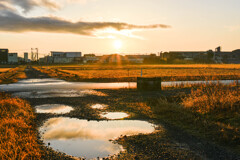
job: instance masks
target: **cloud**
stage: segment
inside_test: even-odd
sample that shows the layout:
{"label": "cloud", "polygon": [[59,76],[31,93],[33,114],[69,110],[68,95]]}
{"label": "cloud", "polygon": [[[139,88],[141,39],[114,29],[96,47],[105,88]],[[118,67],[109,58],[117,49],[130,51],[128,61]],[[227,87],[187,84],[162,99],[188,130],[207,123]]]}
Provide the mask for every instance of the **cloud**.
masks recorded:
{"label": "cloud", "polygon": [[3,2],[0,0],[0,11],[3,10],[8,10],[13,12],[17,11],[16,10],[13,6],[6,2]]}
{"label": "cloud", "polygon": [[31,10],[35,7],[42,7],[53,10],[54,9],[58,9],[59,7],[59,5],[55,2],[48,0],[0,0],[0,3],[7,3],[8,5],[17,6],[21,7],[24,11],[25,13],[30,11]]}
{"label": "cloud", "polygon": [[94,34],[96,31],[103,30],[109,28],[113,29],[117,31],[126,30],[133,30],[140,29],[138,30],[148,29],[165,28],[169,28],[170,26],[162,24],[146,25],[137,25],[119,22],[83,22],[81,21],[77,22],[73,22],[56,17],[40,17],[30,18],[22,16],[18,14],[10,9],[6,9],[6,6],[4,10],[0,10],[0,31],[15,32],[41,32],[64,33],[69,33],[82,35],[89,36],[97,36]]}

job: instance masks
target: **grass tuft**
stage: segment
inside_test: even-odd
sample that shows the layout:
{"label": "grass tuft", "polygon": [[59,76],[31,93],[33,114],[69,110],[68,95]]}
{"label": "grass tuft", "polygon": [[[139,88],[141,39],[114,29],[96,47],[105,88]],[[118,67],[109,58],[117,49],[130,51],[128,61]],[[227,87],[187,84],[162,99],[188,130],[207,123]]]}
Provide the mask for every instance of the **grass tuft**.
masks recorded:
{"label": "grass tuft", "polygon": [[8,95],[4,94],[0,94],[0,154],[0,159],[41,159],[41,151],[38,143],[37,142],[37,134],[33,125],[33,121],[35,117],[32,110],[30,105],[25,101],[18,98],[13,98]]}

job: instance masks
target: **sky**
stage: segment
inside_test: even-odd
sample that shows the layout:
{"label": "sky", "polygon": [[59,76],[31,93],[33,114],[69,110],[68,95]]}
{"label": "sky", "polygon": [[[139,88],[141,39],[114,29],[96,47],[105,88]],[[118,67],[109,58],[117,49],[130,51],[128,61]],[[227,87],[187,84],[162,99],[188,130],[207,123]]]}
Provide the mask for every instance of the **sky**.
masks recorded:
{"label": "sky", "polygon": [[240,4],[240,0],[120,0],[22,0],[0,0],[0,48],[7,48],[12,52],[18,52],[20,56],[25,52],[30,52],[31,48],[38,48],[41,56],[47,55],[52,51],[80,51],[84,54],[95,53],[99,55],[116,53],[123,54],[138,54],[155,53],[163,51],[204,51],[222,46],[223,50],[229,51],[237,49],[240,49],[240,12],[239,8]]}

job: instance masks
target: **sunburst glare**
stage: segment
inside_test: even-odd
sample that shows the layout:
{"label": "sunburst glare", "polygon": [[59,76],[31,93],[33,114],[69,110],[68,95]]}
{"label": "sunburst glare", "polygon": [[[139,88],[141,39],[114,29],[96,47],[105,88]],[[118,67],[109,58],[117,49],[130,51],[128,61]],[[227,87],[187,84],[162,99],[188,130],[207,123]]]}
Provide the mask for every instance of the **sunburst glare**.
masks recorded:
{"label": "sunburst glare", "polygon": [[115,50],[116,48],[118,50],[122,48],[122,41],[120,40],[115,40],[114,43]]}

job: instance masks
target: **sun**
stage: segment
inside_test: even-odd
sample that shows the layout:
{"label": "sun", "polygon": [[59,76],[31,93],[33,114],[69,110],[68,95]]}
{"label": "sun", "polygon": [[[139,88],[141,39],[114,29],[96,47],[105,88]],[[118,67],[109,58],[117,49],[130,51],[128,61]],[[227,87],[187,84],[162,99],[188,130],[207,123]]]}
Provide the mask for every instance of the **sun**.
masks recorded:
{"label": "sun", "polygon": [[118,50],[122,48],[122,41],[120,40],[115,40],[114,43],[115,50],[116,48]]}

